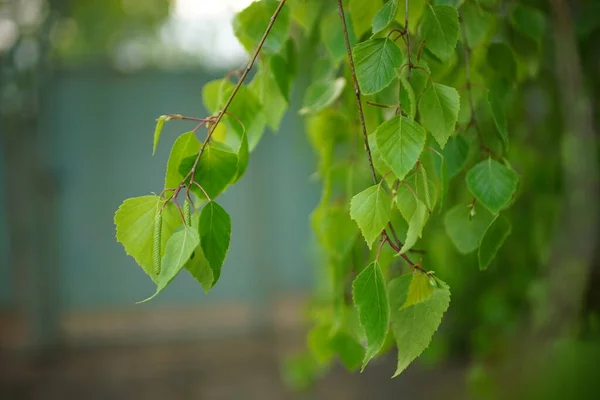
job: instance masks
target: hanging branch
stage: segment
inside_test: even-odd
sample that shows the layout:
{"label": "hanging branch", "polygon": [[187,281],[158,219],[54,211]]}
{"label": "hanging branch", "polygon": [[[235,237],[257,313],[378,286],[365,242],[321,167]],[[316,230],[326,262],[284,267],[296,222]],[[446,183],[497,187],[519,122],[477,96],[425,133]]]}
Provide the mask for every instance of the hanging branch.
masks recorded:
{"label": "hanging branch", "polygon": [[408,60],[409,67],[407,75],[407,79],[410,80],[411,72],[412,67],[413,67],[411,54],[410,41],[410,34],[408,25],[409,21],[409,0],[405,0],[405,25],[404,30],[405,28],[406,36],[405,34],[407,48]]}
{"label": "hanging branch", "polygon": [[227,101],[216,117],[214,123],[211,124],[207,135],[198,153],[194,163],[188,175],[185,177],[180,185],[184,185],[188,178],[193,177],[200,159],[211,137],[224,116],[240,88],[244,82],[248,74],[252,68],[270,32],[279,14],[286,2],[286,0],[281,0],[278,6],[271,17],[263,35],[249,61]]}
{"label": "hanging branch", "polygon": [[368,140],[368,135],[361,100],[361,94],[356,73],[348,31],[342,0],[337,0],[338,4],[339,12],[342,23],[344,33],[344,37],[348,56],[349,64],[351,71],[357,103],[358,111],[364,142],[365,149],[367,153],[372,179],[374,184],[378,184],[376,171],[373,163],[372,156]]}
{"label": "hanging branch", "polygon": [[[364,142],[365,149],[367,154],[371,173],[374,184],[378,184],[376,172],[373,162],[370,147],[368,141],[368,135],[361,100],[361,94],[356,73],[355,68],[345,15],[343,7],[342,0],[338,0],[337,3],[344,33],[344,37],[348,56],[348,60],[351,71],[357,102],[358,111]],[[393,250],[399,253],[401,249],[401,243],[395,244],[394,243],[384,228],[381,235],[382,244],[386,242],[391,246]],[[413,269],[421,269],[405,254],[401,254],[401,256]],[[390,227],[393,229],[390,222]]]}

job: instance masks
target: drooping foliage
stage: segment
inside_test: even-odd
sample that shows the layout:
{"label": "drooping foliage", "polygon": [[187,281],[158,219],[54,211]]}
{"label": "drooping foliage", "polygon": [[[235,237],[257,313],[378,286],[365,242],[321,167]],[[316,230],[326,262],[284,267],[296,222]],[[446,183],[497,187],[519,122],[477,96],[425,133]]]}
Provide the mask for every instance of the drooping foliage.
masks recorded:
{"label": "drooping foliage", "polygon": [[[218,282],[233,227],[226,211],[218,203],[218,197],[244,175],[248,161],[267,127],[276,131],[289,104],[291,90],[305,90],[300,113],[305,116],[308,138],[318,156],[317,173],[322,186],[322,197],[310,220],[321,249],[318,276],[322,280],[310,313],[314,325],[308,336],[309,357],[299,360],[310,371],[325,369],[336,357],[349,369],[365,368],[370,360],[390,350],[394,343],[398,351],[397,376],[428,347],[450,304],[450,288],[442,273],[449,268],[430,246],[440,234],[466,258],[475,257],[481,269],[488,268],[513,230],[507,210],[519,199],[521,175],[510,163],[512,102],[521,85],[538,74],[540,51],[546,30],[544,13],[528,6],[491,0],[472,1],[378,0],[257,0],[236,16],[233,30],[252,59],[236,83],[226,79],[207,83],[202,91],[204,103],[211,116],[162,115],[158,120],[153,145],[158,147],[162,126],[175,120],[195,120],[199,126],[175,140],[166,169],[166,183],[160,195],[126,200],[115,216],[117,238],[157,285],[156,295],[184,268],[208,291]],[[314,58],[311,72],[298,68],[300,51]],[[523,35],[532,43],[531,52],[515,47],[514,34]],[[300,74],[311,75],[308,88],[294,87]],[[257,72],[247,76],[252,66]]]}

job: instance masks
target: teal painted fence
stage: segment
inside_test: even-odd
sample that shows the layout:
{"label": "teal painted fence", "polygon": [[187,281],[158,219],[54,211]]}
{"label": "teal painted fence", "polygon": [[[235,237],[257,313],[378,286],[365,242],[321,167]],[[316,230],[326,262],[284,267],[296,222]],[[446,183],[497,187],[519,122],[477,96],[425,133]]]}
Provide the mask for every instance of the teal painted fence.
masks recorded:
{"label": "teal painted fence", "polygon": [[[170,147],[177,135],[194,127],[186,122],[174,121],[166,125],[157,155],[151,155],[154,120],[158,115],[169,113],[204,116],[201,95],[202,84],[214,77],[199,72],[145,72],[126,76],[106,70],[58,72],[43,100],[41,127],[44,131],[45,149],[51,153],[52,166],[58,178],[59,222],[56,231],[59,254],[59,308],[65,311],[149,307],[230,300],[258,302],[282,292],[305,291],[310,287],[313,269],[309,249],[310,233],[308,216],[318,201],[318,187],[308,181],[314,167],[300,118],[294,113],[288,113],[277,135],[267,133],[251,158],[246,176],[238,184],[223,195],[220,201],[231,215],[233,228],[231,247],[219,284],[208,296],[187,273],[183,273],[156,299],[140,307],[133,304],[153,293],[153,284],[116,241],[114,236],[113,213],[125,198],[161,191]],[[8,285],[0,285],[0,299],[7,297]],[[2,280],[7,269],[3,259]]]}

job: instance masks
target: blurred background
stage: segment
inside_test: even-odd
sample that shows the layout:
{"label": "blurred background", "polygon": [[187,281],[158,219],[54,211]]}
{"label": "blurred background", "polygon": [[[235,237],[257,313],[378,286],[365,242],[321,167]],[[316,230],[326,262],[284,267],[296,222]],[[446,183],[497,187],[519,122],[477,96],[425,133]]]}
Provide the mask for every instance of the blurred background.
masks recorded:
{"label": "blurred background", "polygon": [[593,127],[598,121],[598,104],[593,100],[600,87],[600,53],[596,44],[600,36],[600,13],[595,2],[573,2],[576,33],[561,45],[582,55],[566,58],[580,69],[577,83],[586,83],[586,120],[572,127],[574,141],[562,140],[569,113],[561,104],[561,81],[556,82],[555,51],[551,36],[541,76],[545,86],[531,84],[520,97],[524,116],[514,130],[516,166],[524,178],[525,192],[511,212],[514,232],[496,263],[486,274],[477,273],[476,260],[459,256],[439,229],[431,228],[435,269],[454,289],[451,310],[425,356],[398,379],[390,380],[395,364],[395,354],[370,364],[364,374],[351,374],[337,367],[308,391],[296,394],[285,381],[294,381],[294,368],[282,368],[287,358],[304,350],[307,327],[304,308],[313,284],[314,240],[310,234],[309,215],[319,200],[319,186],[309,179],[315,168],[314,157],[306,139],[302,120],[297,114],[304,87],[296,87],[291,107],[278,133],[266,136],[251,158],[247,175],[221,198],[233,221],[232,242],[219,284],[207,296],[189,274],[182,274],[152,303],[134,304],[153,293],[153,284],[114,238],[113,214],[123,199],[161,190],[170,146],[178,134],[194,127],[183,122],[167,123],[156,156],[150,156],[156,116],[171,113],[204,117],[201,94],[203,84],[245,64],[247,56],[233,34],[231,23],[234,13],[246,7],[252,0],[0,0],[0,399],[191,399],[333,399],[466,397],[493,398],[499,386],[528,369],[514,369],[513,355],[531,342],[521,341],[525,326],[541,326],[534,337],[553,338],[564,328],[577,333],[548,356],[560,359],[561,371],[550,370],[545,377],[570,371],[575,394],[580,382],[594,383],[598,373],[600,325],[600,279],[596,226],[597,149]]}

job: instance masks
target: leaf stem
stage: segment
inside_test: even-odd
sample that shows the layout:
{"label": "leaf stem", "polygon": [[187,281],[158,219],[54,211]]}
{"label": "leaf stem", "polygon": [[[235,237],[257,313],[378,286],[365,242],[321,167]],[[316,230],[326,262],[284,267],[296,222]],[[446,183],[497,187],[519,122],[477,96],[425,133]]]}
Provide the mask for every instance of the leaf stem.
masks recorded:
{"label": "leaf stem", "polygon": [[357,102],[358,111],[363,137],[365,149],[367,153],[372,179],[374,184],[377,184],[377,177],[368,140],[368,135],[361,100],[361,94],[356,74],[352,52],[345,15],[343,7],[342,0],[337,0],[339,12],[343,28],[346,47],[348,56],[348,60],[351,71]]}

